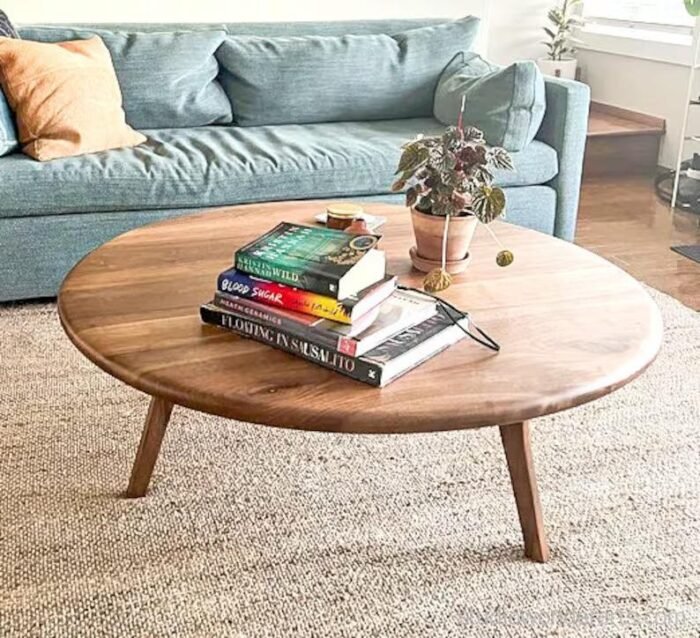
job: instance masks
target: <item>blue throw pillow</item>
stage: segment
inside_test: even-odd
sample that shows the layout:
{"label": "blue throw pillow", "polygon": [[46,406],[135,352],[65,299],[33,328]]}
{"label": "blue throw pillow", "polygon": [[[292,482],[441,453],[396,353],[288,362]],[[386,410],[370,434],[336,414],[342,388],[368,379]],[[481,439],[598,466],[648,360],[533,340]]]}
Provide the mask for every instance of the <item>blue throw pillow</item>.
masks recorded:
{"label": "blue throw pillow", "polygon": [[17,38],[18,40],[19,36],[13,25],[4,11],[0,10],[0,37]]}
{"label": "blue throw pillow", "polygon": [[216,54],[221,66],[221,81],[233,106],[234,121],[243,126],[393,119],[431,116],[435,89],[441,73],[458,51],[469,51],[478,33],[479,19],[471,16],[459,20],[405,31],[394,35],[382,34],[363,35],[282,37],[228,36]]}
{"label": "blue throw pillow", "polygon": [[[0,89],[0,157],[13,152],[18,148],[19,143],[14,116],[5,97],[4,93]],[[0,37],[16,38],[19,37],[15,29],[6,14],[0,10]]]}
{"label": "blue throw pillow", "polygon": [[224,40],[225,31],[133,32],[122,32],[106,30],[41,26],[23,28],[21,32],[24,39],[45,42],[53,42],[84,39],[97,35],[101,37],[110,52],[122,93],[127,122],[136,129],[185,128],[230,123],[232,119],[231,106],[227,97],[217,79],[219,67],[214,54]]}
{"label": "blue throw pillow", "polygon": [[481,129],[488,144],[502,147],[511,152],[521,151],[535,138],[544,117],[546,104],[544,79],[536,64],[531,61],[516,62],[504,68],[490,64],[477,55],[470,54],[456,68],[454,63],[448,66],[439,82],[434,98],[434,117],[446,125],[456,125],[463,96],[466,97],[464,123]]}

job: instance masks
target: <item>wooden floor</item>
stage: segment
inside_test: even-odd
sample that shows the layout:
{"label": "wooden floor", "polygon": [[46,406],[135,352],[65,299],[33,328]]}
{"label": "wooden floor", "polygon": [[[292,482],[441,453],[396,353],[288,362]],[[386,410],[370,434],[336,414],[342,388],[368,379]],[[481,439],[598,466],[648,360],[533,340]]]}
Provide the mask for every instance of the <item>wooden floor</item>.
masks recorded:
{"label": "wooden floor", "polygon": [[661,118],[633,112],[632,111],[593,102],[591,106],[588,129],[588,137],[625,136],[633,136],[642,134],[661,135],[665,132],[665,121]]}
{"label": "wooden floor", "polygon": [[604,178],[588,178],[584,179],[576,238],[576,243],[610,260],[638,279],[676,298],[689,307],[700,310],[700,264],[671,251],[670,245],[700,244],[700,216],[678,211],[671,215],[670,207],[656,198],[651,177],[608,177]]}
{"label": "wooden floor", "polygon": [[664,119],[596,102],[592,102],[589,116],[586,152],[584,166],[584,174],[588,177],[599,177],[615,175],[625,176],[635,174],[654,175],[656,171],[660,143],[666,128]]}

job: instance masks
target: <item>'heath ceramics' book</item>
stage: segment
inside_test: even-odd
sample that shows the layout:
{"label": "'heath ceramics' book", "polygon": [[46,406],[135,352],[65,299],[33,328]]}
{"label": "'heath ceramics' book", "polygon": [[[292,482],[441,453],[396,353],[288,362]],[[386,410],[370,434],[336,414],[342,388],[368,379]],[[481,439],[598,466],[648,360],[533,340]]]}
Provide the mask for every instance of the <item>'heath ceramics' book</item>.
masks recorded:
{"label": "'heath ceramics' book", "polygon": [[397,290],[384,302],[351,325],[341,324],[331,320],[318,318],[313,316],[275,308],[251,300],[220,293],[215,294],[214,305],[240,318],[249,318],[279,329],[353,357],[360,356],[375,348],[383,342],[406,329],[426,320],[436,312],[435,302],[411,291],[401,291]]}

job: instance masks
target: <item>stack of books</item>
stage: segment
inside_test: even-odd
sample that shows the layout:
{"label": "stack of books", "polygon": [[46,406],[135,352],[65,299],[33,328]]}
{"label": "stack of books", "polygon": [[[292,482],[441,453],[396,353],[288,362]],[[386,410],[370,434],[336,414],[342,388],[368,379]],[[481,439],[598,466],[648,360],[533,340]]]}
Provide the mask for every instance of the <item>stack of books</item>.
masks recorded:
{"label": "stack of books", "polygon": [[374,386],[384,386],[462,338],[465,333],[436,301],[416,291],[397,289],[397,278],[386,273],[386,255],[377,247],[380,237],[372,234],[355,235],[320,227],[310,227],[284,222],[235,252],[233,267],[219,274],[214,300],[200,307],[203,322],[225,328]]}

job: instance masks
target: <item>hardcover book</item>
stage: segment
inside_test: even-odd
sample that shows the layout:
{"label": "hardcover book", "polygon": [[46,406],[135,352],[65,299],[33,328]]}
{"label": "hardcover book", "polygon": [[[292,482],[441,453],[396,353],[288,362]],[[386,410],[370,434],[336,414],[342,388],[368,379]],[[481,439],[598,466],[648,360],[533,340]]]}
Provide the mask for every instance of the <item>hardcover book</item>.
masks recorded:
{"label": "hardcover book", "polygon": [[251,318],[267,325],[281,329],[300,337],[328,347],[350,356],[360,356],[402,331],[431,317],[436,311],[436,305],[434,301],[416,293],[397,290],[384,302],[352,325],[342,324],[329,320],[275,308],[250,300],[217,292],[213,304],[237,317]]}
{"label": "hardcover book", "polygon": [[[206,323],[228,329],[244,337],[250,338],[305,359],[354,379],[376,387],[382,387],[459,341],[466,335],[461,328],[446,313],[442,308],[438,308],[436,314],[425,321],[407,329],[360,357],[351,357],[331,348],[297,336],[279,328],[268,325],[254,319],[237,316],[224,311],[213,304],[205,304],[200,309],[201,318]],[[466,328],[468,324],[468,317],[458,321]]]}
{"label": "hardcover book", "polygon": [[376,249],[380,236],[371,234],[361,235],[350,235],[341,231],[282,222],[270,231],[237,251],[235,255],[235,267],[249,274],[337,299],[344,299],[383,279],[386,267],[384,252]]}
{"label": "hardcover book", "polygon": [[218,292],[248,299],[278,308],[311,315],[347,324],[353,324],[387,298],[396,288],[396,276],[388,276],[357,294],[341,300],[254,277],[232,268],[221,273],[218,278],[217,285]]}

